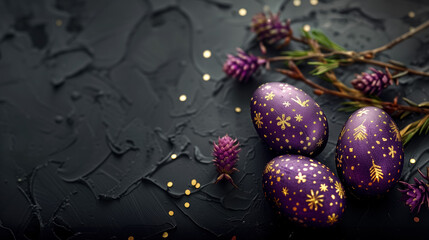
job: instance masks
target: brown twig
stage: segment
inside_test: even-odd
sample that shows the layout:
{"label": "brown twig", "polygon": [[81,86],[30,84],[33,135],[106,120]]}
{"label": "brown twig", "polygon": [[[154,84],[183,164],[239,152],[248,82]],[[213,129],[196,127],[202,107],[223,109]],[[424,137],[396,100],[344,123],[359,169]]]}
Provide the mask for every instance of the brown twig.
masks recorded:
{"label": "brown twig", "polygon": [[[389,49],[409,38],[421,31],[429,27],[429,20],[428,20],[398,37],[386,44],[377,48],[360,52],[348,51],[335,51],[331,49],[321,46],[318,47],[324,51],[328,51],[328,53],[322,53],[319,51],[315,51],[316,53],[307,56],[295,57],[276,57],[268,59],[269,61],[288,60],[302,60],[314,58],[325,58],[330,56],[339,55],[345,56],[347,58],[343,60],[350,63],[357,62],[361,62],[396,70],[403,72],[407,71],[407,72],[411,74],[424,76],[428,77],[429,73],[416,70],[405,67],[399,66],[372,59],[376,56],[375,55],[381,52]],[[290,39],[294,41],[306,44],[313,48],[311,40],[303,37],[298,38],[292,35]]]}
{"label": "brown twig", "polygon": [[294,63],[291,60],[289,63],[289,68],[292,70],[278,69],[275,70],[295,79],[301,81],[305,83],[317,91],[319,95],[323,94],[327,94],[347,99],[361,102],[371,104],[371,105],[376,104],[383,106],[383,108],[390,110],[396,111],[400,110],[421,113],[429,114],[429,108],[422,108],[411,106],[402,105],[392,102],[387,102],[381,101],[374,99],[361,96],[350,95],[350,94],[326,88],[320,85],[305,77]]}
{"label": "brown twig", "polygon": [[[343,83],[340,81],[338,81],[338,79],[335,74],[333,70],[323,73],[339,91],[345,93],[353,93],[353,95],[360,94],[357,90],[349,88]],[[308,44],[316,54],[322,54],[320,47],[316,40],[308,39]],[[324,56],[321,56],[317,59],[321,62],[327,64],[326,60]]]}
{"label": "brown twig", "polygon": [[363,57],[359,57],[355,52],[345,51],[333,51],[329,53],[316,53],[303,56],[296,57],[292,56],[277,56],[265,59],[270,62],[277,61],[288,61],[290,60],[295,61],[311,59],[323,57],[328,57],[337,55],[341,55],[347,57],[341,60],[347,64],[356,62],[360,62],[370,64],[395,70],[402,72],[406,71],[410,74],[418,75],[422,76],[429,77],[429,72],[424,72],[409,68],[380,61],[372,59],[368,59]]}
{"label": "brown twig", "polygon": [[407,71],[408,73],[418,75],[429,77],[429,73],[416,70],[405,67],[400,66],[391,64],[376,60],[372,59],[360,58],[353,58],[353,61],[360,62],[368,63],[374,65],[385,67],[403,72]]}
{"label": "brown twig", "polygon": [[374,56],[378,53],[389,49],[400,43],[405,40],[411,37],[417,33],[423,30],[428,27],[429,27],[429,20],[427,21],[426,21],[417,27],[411,29],[407,32],[388,43],[380,47],[374,49],[361,52],[360,55],[364,56],[369,54],[370,55]]}

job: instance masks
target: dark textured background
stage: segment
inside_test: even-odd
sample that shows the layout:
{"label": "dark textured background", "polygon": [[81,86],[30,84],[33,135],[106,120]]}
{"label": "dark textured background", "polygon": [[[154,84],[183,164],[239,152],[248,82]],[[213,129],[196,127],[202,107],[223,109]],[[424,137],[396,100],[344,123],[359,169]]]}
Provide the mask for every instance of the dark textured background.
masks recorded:
{"label": "dark textured background", "polygon": [[[321,0],[315,7],[305,0],[297,8],[292,1],[179,0],[161,1],[157,0],[57,1],[1,0],[0,8],[0,239],[128,239],[131,235],[136,239],[160,239],[165,231],[170,239],[232,239],[271,239],[275,236],[293,239],[371,239],[377,236],[407,239],[411,236],[426,237],[429,224],[429,211],[425,208],[419,213],[420,222],[416,223],[396,188],[380,200],[360,201],[349,197],[343,221],[336,228],[325,230],[301,229],[275,216],[264,199],[261,184],[261,174],[265,164],[274,156],[257,136],[249,116],[249,98],[259,84],[270,81],[285,81],[303,89],[314,97],[321,106],[329,120],[330,135],[327,148],[316,158],[335,171],[334,151],[338,135],[349,114],[338,111],[340,100],[328,96],[316,97],[307,86],[274,73],[266,72],[245,86],[223,76],[221,68],[227,54],[239,46],[247,50],[256,50],[254,36],[249,29],[250,16],[263,10],[282,11],[282,18],[291,18],[295,33],[305,24],[324,31],[341,45],[356,51],[377,47],[429,19],[429,6],[425,0],[363,1]],[[215,185],[216,172],[210,157],[213,140],[226,133],[238,138],[242,146],[241,158],[233,178],[241,189],[235,189],[225,181]],[[379,56],[383,61],[392,58],[424,71],[429,71],[429,29]],[[389,100],[395,95],[406,96],[417,102],[428,101],[429,79],[416,76],[400,78],[400,86],[391,86],[381,96]],[[417,137],[405,150],[404,180],[411,181],[418,168],[424,168],[429,158],[429,137]],[[338,70],[338,77],[348,83],[366,66],[358,65]],[[397,121],[400,128],[420,116],[414,114],[406,120]],[[198,190],[189,183],[195,178],[201,185]],[[202,54],[208,48],[213,55],[206,59]],[[247,9],[247,16],[238,15],[239,8]],[[212,78],[204,82],[202,76],[206,72]],[[181,94],[188,96],[185,102],[178,101]],[[301,45],[294,43],[287,48],[298,49]],[[183,194],[187,188],[191,190],[190,197]],[[169,190],[166,185],[170,180],[174,185]],[[410,158],[416,158],[416,164],[409,164]],[[416,14],[413,18],[408,17],[411,10]],[[173,153],[179,156],[175,159],[169,158]],[[185,202],[191,203],[189,208],[183,207]],[[167,215],[170,210],[174,211],[174,216]],[[242,111],[234,112],[238,106]]]}

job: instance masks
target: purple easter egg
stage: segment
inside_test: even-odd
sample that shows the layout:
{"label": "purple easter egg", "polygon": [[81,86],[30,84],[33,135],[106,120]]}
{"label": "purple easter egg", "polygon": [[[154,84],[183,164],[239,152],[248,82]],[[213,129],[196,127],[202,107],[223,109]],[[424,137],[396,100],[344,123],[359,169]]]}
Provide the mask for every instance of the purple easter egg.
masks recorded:
{"label": "purple easter egg", "polygon": [[345,193],[341,182],[329,168],[319,162],[308,157],[297,155],[281,155],[271,160],[266,166],[263,175],[263,187],[266,198],[272,206],[280,215],[288,217],[290,220],[305,226],[310,226],[321,227],[333,225],[340,220],[344,211],[345,203]]}
{"label": "purple easter egg", "polygon": [[400,133],[394,121],[387,113],[380,109],[375,107],[365,107],[358,110],[351,115],[342,130],[339,137],[336,149],[336,163],[337,171],[347,189],[359,197],[364,197],[380,195],[389,191],[396,183],[400,178],[403,166],[403,147]]}
{"label": "purple easter egg", "polygon": [[273,150],[279,153],[295,153],[308,156],[315,156],[321,152],[326,145],[328,137],[328,123],[326,117],[318,104],[308,95],[300,89],[285,83],[274,82],[261,85],[254,93],[250,103],[251,117],[255,128],[259,135],[269,146]]}

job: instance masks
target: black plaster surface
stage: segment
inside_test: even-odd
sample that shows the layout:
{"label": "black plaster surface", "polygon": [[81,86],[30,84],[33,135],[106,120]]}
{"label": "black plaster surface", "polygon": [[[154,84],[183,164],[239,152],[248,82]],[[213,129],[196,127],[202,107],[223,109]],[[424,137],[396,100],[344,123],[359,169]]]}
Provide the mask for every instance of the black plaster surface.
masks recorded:
{"label": "black plaster surface", "polygon": [[[255,39],[249,28],[251,16],[267,7],[274,12],[281,10],[283,18],[291,18],[295,33],[305,24],[321,29],[343,46],[356,51],[377,47],[429,19],[429,5],[425,0],[364,1],[320,0],[316,7],[303,0],[298,8],[291,1],[257,0],[167,0],[45,1],[1,0],[0,5],[0,239],[129,239],[160,239],[165,231],[170,239],[261,239],[350,239],[408,239],[413,236],[426,238],[429,224],[429,210],[423,208],[419,215],[420,222],[416,223],[395,189],[379,200],[361,201],[349,197],[344,219],[337,227],[325,230],[303,229],[292,225],[274,215],[264,198],[261,185],[261,174],[265,164],[274,156],[257,136],[249,116],[249,98],[258,85],[270,81],[285,81],[303,89],[319,103],[329,120],[330,135],[327,148],[316,158],[335,171],[335,148],[337,137],[349,114],[337,111],[342,106],[336,98],[315,96],[309,87],[275,73],[265,73],[249,84],[243,85],[225,77],[221,69],[227,53],[234,53],[236,47],[255,51]],[[240,188],[236,189],[226,182],[214,184],[217,175],[210,158],[213,140],[227,133],[238,138],[242,146],[237,172],[232,176]],[[383,61],[392,58],[423,71],[429,71],[429,29],[379,56]],[[411,181],[418,169],[428,167],[429,151],[429,135],[415,138],[405,151],[404,181]],[[428,101],[429,79],[416,76],[400,78],[400,85],[389,87],[381,97],[389,99],[396,95],[405,96],[417,102]],[[355,73],[366,69],[359,64],[337,71],[340,79],[349,84]],[[420,116],[414,115],[405,120],[396,120],[400,128]],[[239,8],[247,8],[247,16],[241,16],[237,13]],[[189,183],[195,178],[201,185],[198,190]],[[206,60],[202,54],[207,48],[213,55]],[[206,72],[212,77],[208,82],[201,79]],[[178,101],[181,94],[188,96],[185,102]],[[302,46],[293,43],[287,48],[296,49]],[[409,164],[409,158],[416,158],[416,164]],[[412,19],[408,15],[410,10],[416,14]],[[186,189],[192,190],[188,197],[184,193]],[[234,111],[236,107],[243,109],[239,114]],[[174,187],[166,188],[170,180]],[[179,157],[171,160],[173,152]],[[189,208],[184,207],[185,202],[191,203]],[[168,214],[172,209],[174,216]]]}

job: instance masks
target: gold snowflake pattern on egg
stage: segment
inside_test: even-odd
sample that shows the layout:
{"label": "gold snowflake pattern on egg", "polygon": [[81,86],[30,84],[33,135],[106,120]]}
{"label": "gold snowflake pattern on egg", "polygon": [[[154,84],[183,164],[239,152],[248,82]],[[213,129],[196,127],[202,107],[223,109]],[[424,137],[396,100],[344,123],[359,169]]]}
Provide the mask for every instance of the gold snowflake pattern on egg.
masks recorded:
{"label": "gold snowflake pattern on egg", "polygon": [[317,161],[305,156],[288,154],[276,157],[267,164],[263,174],[263,183],[264,195],[275,211],[289,219],[305,226],[314,226],[319,227],[330,226],[340,221],[345,205],[345,191],[340,181],[329,168]]}
{"label": "gold snowflake pattern on egg", "polygon": [[279,153],[292,153],[310,156],[315,156],[323,150],[327,142],[329,132],[327,119],[319,105],[308,95],[303,91],[291,85],[284,83],[273,82],[264,84],[257,88],[250,101],[251,115],[252,122],[256,130],[259,135],[271,149]]}

